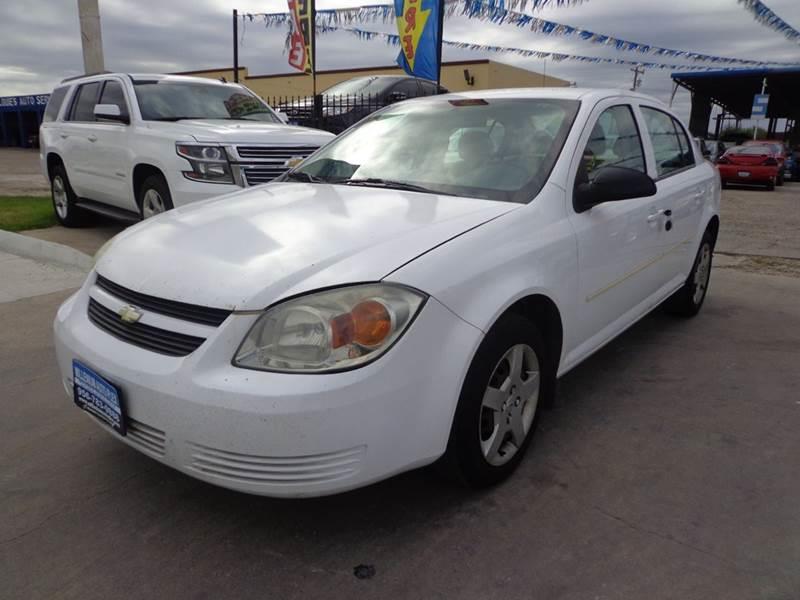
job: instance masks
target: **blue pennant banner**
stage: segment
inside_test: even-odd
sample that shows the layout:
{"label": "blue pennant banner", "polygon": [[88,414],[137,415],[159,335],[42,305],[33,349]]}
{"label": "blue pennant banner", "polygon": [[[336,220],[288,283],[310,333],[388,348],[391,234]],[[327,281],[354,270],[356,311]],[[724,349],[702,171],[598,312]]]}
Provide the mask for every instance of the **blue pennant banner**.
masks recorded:
{"label": "blue pennant banner", "polygon": [[738,0],[746,9],[750,11],[758,22],[782,34],[791,41],[800,44],[800,32],[778,16],[762,2],[759,0]]}

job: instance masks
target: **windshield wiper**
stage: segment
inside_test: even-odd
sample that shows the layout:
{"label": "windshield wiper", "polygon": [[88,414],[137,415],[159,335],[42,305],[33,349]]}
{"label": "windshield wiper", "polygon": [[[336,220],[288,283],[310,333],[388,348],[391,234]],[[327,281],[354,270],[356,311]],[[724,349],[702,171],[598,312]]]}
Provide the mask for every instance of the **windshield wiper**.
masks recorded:
{"label": "windshield wiper", "polygon": [[174,116],[169,117],[159,117],[148,119],[146,120],[157,121],[170,121],[168,122],[183,120],[199,120],[208,119],[208,117],[196,116]]}
{"label": "windshield wiper", "polygon": [[284,176],[285,180],[305,182],[308,183],[323,183],[326,181],[323,179],[305,172],[299,171],[288,171]]}
{"label": "windshield wiper", "polygon": [[347,179],[335,182],[347,185],[374,187],[379,187],[383,188],[428,193],[441,193],[426,187],[409,183],[378,178],[360,178],[356,179]]}

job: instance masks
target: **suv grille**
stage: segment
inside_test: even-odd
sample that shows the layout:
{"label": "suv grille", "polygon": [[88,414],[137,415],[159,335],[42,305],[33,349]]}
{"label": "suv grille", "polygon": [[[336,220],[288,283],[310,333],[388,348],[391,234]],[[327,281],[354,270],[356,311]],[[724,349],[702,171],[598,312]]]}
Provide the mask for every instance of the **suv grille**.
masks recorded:
{"label": "suv grille", "polygon": [[153,312],[191,322],[214,326],[218,326],[230,315],[232,311],[216,308],[212,308],[158,298],[130,290],[115,283],[98,274],[95,284],[117,298],[140,308],[149,310]]}
{"label": "suv grille", "polygon": [[206,339],[169,331],[139,323],[127,323],[121,320],[118,314],[100,304],[90,297],[88,307],[88,317],[96,326],[117,338],[136,346],[158,353],[171,356],[185,356],[196,350]]}
{"label": "suv grille", "polygon": [[317,146],[274,147],[255,146],[238,146],[237,151],[240,158],[245,159],[257,159],[284,162],[290,158],[299,157],[305,158],[318,149]]}

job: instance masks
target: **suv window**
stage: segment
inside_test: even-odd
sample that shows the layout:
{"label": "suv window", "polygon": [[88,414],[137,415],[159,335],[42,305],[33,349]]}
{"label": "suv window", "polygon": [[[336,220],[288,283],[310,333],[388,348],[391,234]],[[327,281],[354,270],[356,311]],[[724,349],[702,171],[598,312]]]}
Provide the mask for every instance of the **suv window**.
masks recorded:
{"label": "suv window", "polygon": [[610,166],[624,167],[646,172],[641,138],[630,105],[619,105],[608,108],[598,117],[582,155],[582,159],[577,176],[577,183],[583,183],[591,181],[601,167]]}
{"label": "suv window", "polygon": [[[673,172],[694,164],[693,154],[685,133],[680,125],[668,114],[656,109],[646,107],[642,107],[642,112],[648,132],[652,141],[656,165],[657,177],[663,177]],[[684,138],[683,147],[676,127],[680,128]]]}
{"label": "suv window", "polygon": [[100,99],[99,104],[109,104],[118,106],[122,117],[129,117],[129,114],[121,82],[110,80],[105,83]]}
{"label": "suv window", "polygon": [[57,117],[60,109],[66,96],[66,94],[69,88],[65,86],[63,87],[57,88],[53,91],[48,100],[43,119],[44,122],[53,122]]}
{"label": "suv window", "polygon": [[[424,80],[420,80],[419,83],[421,90],[421,95],[425,96],[437,95],[437,88],[436,83]],[[443,91],[442,93],[447,93]]]}
{"label": "suv window", "polygon": [[93,112],[96,102],[100,85],[101,82],[93,82],[81,85],[77,92],[74,100],[72,106],[71,114],[68,120],[73,121],[82,121],[87,122],[96,120]]}
{"label": "suv window", "polygon": [[414,98],[420,95],[419,87],[415,79],[402,80],[390,89],[390,94],[398,93],[403,94],[408,98]]}

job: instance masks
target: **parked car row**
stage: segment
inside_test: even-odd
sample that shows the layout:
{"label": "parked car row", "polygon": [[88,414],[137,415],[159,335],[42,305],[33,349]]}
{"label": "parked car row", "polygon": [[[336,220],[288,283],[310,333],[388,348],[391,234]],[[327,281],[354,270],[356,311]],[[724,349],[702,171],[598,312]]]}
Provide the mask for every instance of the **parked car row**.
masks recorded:
{"label": "parked car row", "polygon": [[716,164],[720,173],[722,186],[725,187],[730,184],[761,185],[772,191],[777,186],[783,185],[785,180],[800,179],[797,161],[794,153],[778,140],[750,140],[741,145],[726,147],[722,143],[710,140],[698,140],[704,156]]}
{"label": "parked car row", "polygon": [[[83,287],[60,307],[54,323],[58,363],[67,395],[109,433],[147,455],[206,482],[250,493],[289,497],[324,495],[355,488],[437,461],[474,488],[495,484],[512,474],[528,448],[543,408],[553,401],[557,380],[660,304],[682,317],[696,316],[706,298],[719,222],[720,177],[692,142],[683,123],[662,102],[638,93],[578,89],[500,90],[435,96],[395,103],[367,117],[338,137],[282,124],[277,114],[242,87],[152,76],[107,75],[70,82],[58,88],[43,133],[43,168],[53,181],[54,201],[68,225],[78,209],[100,209],[100,202],[153,218],[128,229],[103,246]],[[249,170],[266,167],[286,172],[271,183],[191,204],[191,200],[250,186]],[[292,160],[322,146],[295,166]]]}

